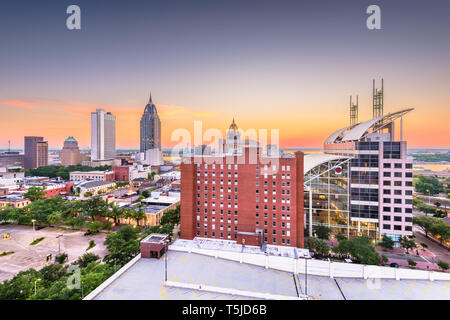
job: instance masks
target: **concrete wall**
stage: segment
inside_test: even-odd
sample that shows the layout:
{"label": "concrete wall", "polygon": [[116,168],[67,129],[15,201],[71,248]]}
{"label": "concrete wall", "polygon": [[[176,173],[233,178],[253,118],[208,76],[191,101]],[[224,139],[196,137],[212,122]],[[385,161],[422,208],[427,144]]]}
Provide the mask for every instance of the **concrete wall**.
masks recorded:
{"label": "concrete wall", "polygon": [[[309,259],[307,262],[307,274],[332,277],[366,278],[401,279],[417,279],[450,281],[450,273],[399,268],[384,267],[380,266],[325,261],[323,260]],[[296,259],[288,257],[272,256],[268,256],[260,254],[243,253],[237,252],[212,250],[195,248],[189,248],[170,245],[169,250],[193,253],[245,263],[294,273],[304,273],[305,269],[305,259]]]}

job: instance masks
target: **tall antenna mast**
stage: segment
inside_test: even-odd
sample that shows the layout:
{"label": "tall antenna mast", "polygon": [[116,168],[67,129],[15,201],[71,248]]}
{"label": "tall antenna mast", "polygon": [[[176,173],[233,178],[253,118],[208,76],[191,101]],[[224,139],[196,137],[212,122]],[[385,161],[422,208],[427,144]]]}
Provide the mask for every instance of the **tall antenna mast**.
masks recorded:
{"label": "tall antenna mast", "polygon": [[373,118],[377,118],[381,116],[383,116],[384,94],[384,82],[382,78],[381,82],[381,90],[376,89],[375,86],[375,78],[373,81]]}
{"label": "tall antenna mast", "polygon": [[358,96],[357,94],[356,100],[356,104],[353,104],[352,97],[351,95],[350,97],[350,126],[353,126],[357,124],[358,122]]}
{"label": "tall antenna mast", "polygon": [[11,151],[10,146],[10,140],[8,140],[8,152],[10,152]]}

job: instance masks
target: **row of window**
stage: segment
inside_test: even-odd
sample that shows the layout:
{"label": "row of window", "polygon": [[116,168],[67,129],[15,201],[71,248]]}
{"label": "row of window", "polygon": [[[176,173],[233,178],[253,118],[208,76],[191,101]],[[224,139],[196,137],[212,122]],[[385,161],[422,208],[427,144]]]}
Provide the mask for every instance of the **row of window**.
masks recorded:
{"label": "row of window", "polygon": [[[393,212],[398,213],[402,213],[402,208],[396,207],[392,208],[394,209]],[[391,207],[383,207],[383,212],[391,212]],[[412,213],[412,208],[405,208],[404,214],[405,213]]]}
{"label": "row of window", "polygon": [[[203,164],[203,168],[206,169],[210,168],[212,169],[216,169],[216,165],[217,164],[210,164],[212,165],[204,164]],[[234,168],[234,170],[238,170],[238,164],[233,164],[235,165],[229,164],[227,166],[228,171],[229,170],[231,170],[233,166]],[[290,165],[282,165],[281,168],[282,171],[290,171],[291,169]],[[274,171],[278,170],[277,169],[277,166],[275,165],[273,165],[271,169]],[[224,164],[220,164],[220,170],[225,168],[225,166]],[[264,165],[263,170],[267,170],[266,171],[269,169],[267,165]],[[202,166],[201,164],[197,164],[197,168],[199,169],[202,168]],[[260,169],[259,165],[256,165],[256,170],[258,170]],[[217,165],[218,168],[219,166],[219,165]]]}
{"label": "row of window", "polygon": [[[281,219],[283,220],[287,219],[285,220],[290,220],[290,214],[281,214]],[[273,213],[272,216],[273,219],[277,219],[277,214],[275,213]],[[265,217],[263,218],[268,218],[268,213],[265,212],[263,216]],[[257,218],[261,216],[260,215],[257,211],[255,214]]]}
{"label": "row of window", "polygon": [[[282,195],[286,195],[284,194],[290,195],[290,190],[288,189],[282,189],[281,192]],[[276,193],[276,189],[272,189],[272,194],[275,195]],[[266,189],[264,189],[264,194],[268,194],[268,190]],[[255,192],[257,194],[259,194],[259,189],[256,189]]]}
{"label": "row of window", "polygon": [[[290,206],[281,206],[281,211],[285,211],[290,212]],[[276,211],[277,210],[276,205],[273,205],[272,207],[272,211]],[[264,210],[268,210],[268,205],[266,204],[263,206]],[[257,210],[260,209],[260,205],[258,204],[257,203],[255,207]]]}
{"label": "row of window", "polygon": [[[288,203],[289,205],[290,201],[290,198],[282,198],[281,201],[281,203]],[[273,197],[272,199],[272,203],[276,203],[277,201],[276,202],[276,197]],[[259,197],[257,196],[256,195],[255,201],[258,202],[260,201]],[[268,202],[268,197],[264,197],[263,201],[266,202]]]}
{"label": "row of window", "polygon": [[[397,186],[403,186],[403,185],[402,181],[393,181],[393,184],[391,184],[391,180],[384,180],[383,183],[384,186],[392,186],[390,185]],[[404,186],[408,187],[412,187],[413,185],[412,181],[406,181],[404,185]]]}
{"label": "row of window", "polygon": [[[402,172],[394,172],[394,177],[399,178],[403,177],[402,176]],[[387,171],[383,172],[383,177],[391,177],[391,172]],[[413,175],[412,172],[405,172],[405,177],[408,178],[412,178]]]}
{"label": "row of window", "polygon": [[[393,195],[402,195],[402,191],[401,189],[397,189],[395,190],[391,190],[394,191]],[[405,190],[404,195],[409,196],[413,194],[413,191],[411,190]],[[384,189],[383,192],[383,194],[388,195],[392,194],[390,189]]]}
{"label": "row of window", "polygon": [[[392,199],[393,201],[392,203],[397,204],[402,204],[402,199],[400,198],[393,198],[395,199],[387,198],[383,198],[383,203],[391,203],[391,201]],[[405,199],[405,204],[412,204],[412,199]]]}
{"label": "row of window", "polygon": [[[402,163],[394,163],[394,168],[397,169],[401,169],[402,167]],[[406,169],[412,169],[413,167],[414,166],[410,163],[406,163],[405,166]],[[383,166],[383,168],[391,168],[391,163],[384,163]]]}
{"label": "row of window", "polygon": [[[282,244],[290,244],[290,239],[286,239],[282,238],[281,241]],[[272,243],[275,244],[277,243],[277,238],[272,238]],[[227,239],[231,239],[232,237],[232,236],[229,232],[227,235]],[[216,235],[214,231],[212,232],[211,233],[211,237],[216,237]],[[205,231],[204,233],[204,237],[208,237],[208,231]],[[268,243],[268,238],[266,237],[264,237],[264,243]],[[222,233],[221,232],[219,238],[224,238],[224,234]],[[196,233],[198,237],[199,236],[201,235],[200,231],[197,231]],[[234,234],[234,239],[237,239],[237,234]]]}
{"label": "row of window", "polygon": [[[402,226],[400,225],[394,225],[393,228],[393,230],[400,231],[402,231]],[[391,225],[387,224],[383,224],[383,229],[390,230],[391,230]],[[404,231],[412,231],[412,226],[405,226],[404,229]]]}
{"label": "row of window", "polygon": [[[402,216],[394,216],[393,219],[394,217],[393,221],[398,222],[402,222]],[[391,216],[383,215],[383,220],[386,221],[391,221]],[[412,217],[404,217],[404,221],[407,222],[412,222]]]}

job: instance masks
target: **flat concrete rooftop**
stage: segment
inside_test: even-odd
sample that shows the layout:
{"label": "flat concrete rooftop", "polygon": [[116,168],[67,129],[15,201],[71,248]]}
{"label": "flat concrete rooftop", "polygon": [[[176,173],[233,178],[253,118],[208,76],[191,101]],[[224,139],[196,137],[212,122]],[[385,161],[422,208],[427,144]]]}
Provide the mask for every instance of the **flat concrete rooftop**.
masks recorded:
{"label": "flat concrete rooftop", "polygon": [[[281,295],[288,297],[296,297],[295,283],[292,273],[276,270],[228,260],[190,253],[168,250],[168,280],[192,284],[197,284],[248,291]],[[297,274],[295,280],[301,293],[305,293],[305,286],[307,282],[308,292],[314,299],[333,300],[344,300],[343,294],[347,300],[450,300],[449,281],[407,280],[382,279],[373,281],[357,278],[342,278],[332,279],[328,277]],[[174,287],[164,287],[164,257],[159,260],[155,259],[141,259],[100,292],[94,299],[103,300],[181,300],[252,299],[247,297]]]}

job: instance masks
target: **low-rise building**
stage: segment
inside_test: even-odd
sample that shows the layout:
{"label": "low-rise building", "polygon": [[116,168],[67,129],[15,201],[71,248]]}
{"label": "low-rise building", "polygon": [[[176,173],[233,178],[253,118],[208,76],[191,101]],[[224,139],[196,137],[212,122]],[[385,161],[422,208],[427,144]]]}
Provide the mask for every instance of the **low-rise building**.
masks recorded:
{"label": "low-rise building", "polygon": [[74,172],[70,172],[70,180],[73,181],[113,181],[114,179],[114,172],[112,171],[85,171],[87,172],[79,171],[72,171]]}
{"label": "low-rise building", "polygon": [[26,206],[32,202],[28,199],[25,199],[17,197],[0,197],[0,208],[3,207],[10,206],[14,208],[22,208]]}
{"label": "low-rise building", "polygon": [[78,189],[80,195],[84,196],[87,192],[91,192],[93,195],[98,194],[99,191],[102,192],[115,187],[115,182],[109,181],[86,181],[78,184],[74,186],[74,188],[78,193]]}

